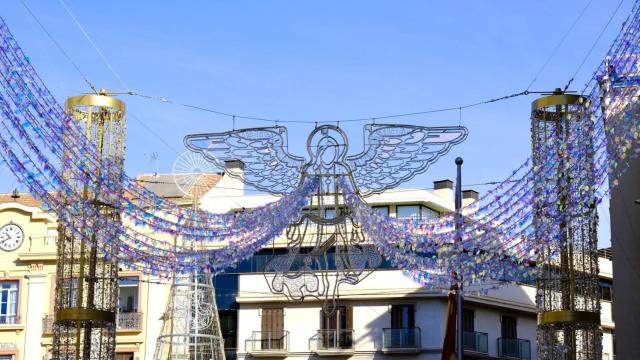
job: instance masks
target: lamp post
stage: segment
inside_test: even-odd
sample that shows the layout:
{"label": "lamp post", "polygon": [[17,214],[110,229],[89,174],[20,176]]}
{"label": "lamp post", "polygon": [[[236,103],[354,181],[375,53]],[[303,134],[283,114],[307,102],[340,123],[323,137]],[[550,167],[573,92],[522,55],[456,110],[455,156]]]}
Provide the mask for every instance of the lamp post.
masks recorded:
{"label": "lamp post", "polygon": [[[457,274],[456,277],[457,284],[456,289],[456,304],[457,308],[456,321],[456,335],[457,339],[456,346],[456,354],[457,360],[463,360],[463,340],[462,317],[462,304],[464,300],[462,293],[462,280],[461,275]],[[455,195],[455,205],[456,219],[455,223],[456,237],[456,242],[460,243],[462,239],[461,234],[462,216],[461,212],[462,204],[461,175],[461,168],[464,160],[460,157],[456,157],[455,162],[457,167],[457,171]],[[460,259],[462,253],[462,249],[458,255]]]}

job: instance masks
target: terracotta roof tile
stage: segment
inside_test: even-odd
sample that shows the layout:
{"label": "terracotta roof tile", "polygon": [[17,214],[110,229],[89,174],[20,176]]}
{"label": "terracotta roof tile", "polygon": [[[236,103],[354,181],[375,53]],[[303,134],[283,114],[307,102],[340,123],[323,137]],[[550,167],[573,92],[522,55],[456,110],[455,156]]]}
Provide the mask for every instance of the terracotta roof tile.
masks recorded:
{"label": "terracotta roof tile", "polygon": [[13,198],[11,193],[0,193],[0,203],[9,203],[16,202],[26,206],[42,207],[42,203],[38,200],[33,197],[30,193],[21,192],[18,198]]}
{"label": "terracotta roof tile", "polygon": [[[166,199],[178,201],[192,199],[194,195],[201,196],[205,194],[219,182],[222,176],[221,174],[213,173],[199,174],[197,178],[194,182],[193,175],[187,174],[182,174],[176,177],[172,174],[142,174],[136,177],[136,181],[149,190]],[[183,191],[187,191],[186,195]]]}

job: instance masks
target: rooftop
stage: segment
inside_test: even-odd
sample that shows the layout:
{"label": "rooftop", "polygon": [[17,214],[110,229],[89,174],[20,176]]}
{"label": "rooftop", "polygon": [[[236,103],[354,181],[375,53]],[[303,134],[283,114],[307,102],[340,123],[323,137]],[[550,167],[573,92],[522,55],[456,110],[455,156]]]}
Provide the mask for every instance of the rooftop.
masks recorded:
{"label": "rooftop", "polygon": [[14,197],[14,193],[0,193],[0,203],[9,203],[16,202],[26,206],[41,207],[42,203],[36,199],[29,193],[24,192],[20,192],[18,197]]}
{"label": "rooftop", "polygon": [[178,175],[168,174],[140,174],[135,179],[140,184],[157,195],[166,199],[175,200],[185,200],[192,199],[194,195],[204,195],[216,185],[223,176],[217,173],[206,173],[204,174],[182,174]]}

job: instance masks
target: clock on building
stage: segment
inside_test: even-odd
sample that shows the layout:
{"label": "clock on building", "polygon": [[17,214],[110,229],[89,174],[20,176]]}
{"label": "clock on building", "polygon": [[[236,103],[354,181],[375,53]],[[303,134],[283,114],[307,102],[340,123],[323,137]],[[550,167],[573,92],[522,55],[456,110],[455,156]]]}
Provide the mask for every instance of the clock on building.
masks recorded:
{"label": "clock on building", "polygon": [[17,249],[23,243],[24,239],[24,231],[18,224],[10,223],[5,225],[0,228],[0,249],[7,251],[12,251]]}

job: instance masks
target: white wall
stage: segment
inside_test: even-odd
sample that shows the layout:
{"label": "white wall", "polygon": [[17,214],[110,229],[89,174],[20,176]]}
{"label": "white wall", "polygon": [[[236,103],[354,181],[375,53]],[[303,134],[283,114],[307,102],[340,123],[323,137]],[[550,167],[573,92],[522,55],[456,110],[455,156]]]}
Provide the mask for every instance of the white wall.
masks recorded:
{"label": "white wall", "polygon": [[[415,323],[422,331],[422,352],[419,356],[411,355],[411,359],[438,359],[444,336],[447,306],[445,297],[441,294],[428,296],[422,296],[399,294],[395,296],[387,294],[384,298],[372,299],[345,296],[341,302],[353,306],[353,323],[355,352],[352,358],[381,359],[397,359],[398,355],[384,355],[381,351],[383,347],[383,329],[391,326],[389,307],[393,304],[415,304]],[[239,359],[245,352],[245,340],[251,337],[253,331],[260,331],[261,327],[260,307],[285,306],[284,325],[290,335],[288,359],[307,358],[312,355],[309,349],[309,340],[320,327],[320,319],[321,303],[316,301],[308,301],[304,303],[287,303],[283,301],[263,301],[256,303],[241,303],[239,312],[238,347]],[[498,309],[470,300],[464,305],[475,310],[475,331],[488,333],[489,354],[497,357],[497,339],[500,335],[500,315],[504,313],[518,317],[518,337],[530,340],[532,348],[532,358],[535,359],[536,316],[534,312],[525,312],[513,309]],[[248,291],[247,286],[258,286],[259,281],[264,281],[263,275],[241,275],[241,287]],[[402,276],[400,271],[380,271],[381,277]],[[394,284],[392,279],[386,284]]]}
{"label": "white wall", "polygon": [[148,286],[148,293],[147,298],[148,304],[140,304],[146,311],[144,318],[146,331],[145,336],[145,353],[140,357],[146,360],[153,360],[154,353],[157,339],[161,332],[163,322],[162,317],[166,309],[170,288],[170,286],[161,283],[167,281],[152,278],[151,281],[161,282],[157,283],[149,282],[145,284]]}

